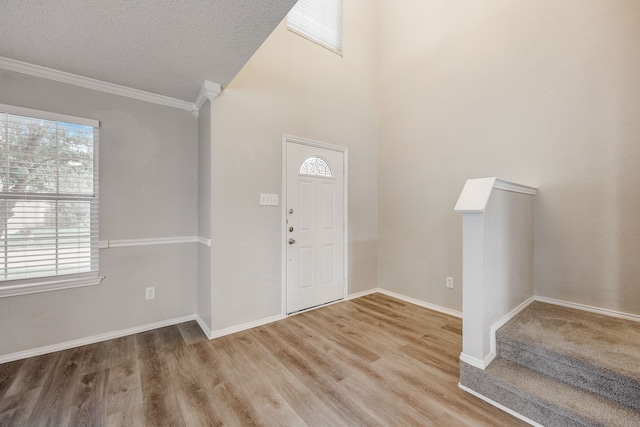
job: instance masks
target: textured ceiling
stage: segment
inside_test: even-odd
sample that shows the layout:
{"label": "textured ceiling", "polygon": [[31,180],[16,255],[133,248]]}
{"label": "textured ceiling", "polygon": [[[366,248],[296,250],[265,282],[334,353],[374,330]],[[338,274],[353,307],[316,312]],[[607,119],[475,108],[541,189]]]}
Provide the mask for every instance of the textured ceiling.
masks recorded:
{"label": "textured ceiling", "polygon": [[70,0],[61,1],[40,0],[0,0],[0,56],[171,97],[190,102],[196,98],[203,79],[227,85],[288,12],[296,0]]}

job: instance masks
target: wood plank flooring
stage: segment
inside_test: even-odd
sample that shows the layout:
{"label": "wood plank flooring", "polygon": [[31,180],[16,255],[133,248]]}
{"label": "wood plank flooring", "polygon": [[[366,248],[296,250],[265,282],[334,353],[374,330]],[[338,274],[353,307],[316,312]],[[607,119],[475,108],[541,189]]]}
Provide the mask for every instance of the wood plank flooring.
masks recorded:
{"label": "wood plank flooring", "polygon": [[209,341],[194,321],[86,346],[0,365],[0,426],[364,426],[522,426],[526,424],[460,390],[458,359],[461,349],[461,320],[379,294],[375,294],[300,314],[262,327]]}

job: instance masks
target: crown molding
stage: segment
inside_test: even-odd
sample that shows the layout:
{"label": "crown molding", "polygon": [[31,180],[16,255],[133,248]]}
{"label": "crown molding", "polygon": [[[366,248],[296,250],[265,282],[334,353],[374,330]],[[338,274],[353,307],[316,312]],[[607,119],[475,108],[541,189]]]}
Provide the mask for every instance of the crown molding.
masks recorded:
{"label": "crown molding", "polygon": [[198,117],[199,111],[206,101],[211,101],[217,97],[221,91],[221,85],[215,82],[206,80],[202,83],[200,92],[197,97],[193,104],[192,109],[192,114],[196,117]]}
{"label": "crown molding", "polygon": [[179,109],[189,111],[193,111],[194,105],[193,103],[124,86],[73,74],[15,60],[4,57],[0,57],[0,69],[12,71],[78,86],[103,92],[122,96]]}

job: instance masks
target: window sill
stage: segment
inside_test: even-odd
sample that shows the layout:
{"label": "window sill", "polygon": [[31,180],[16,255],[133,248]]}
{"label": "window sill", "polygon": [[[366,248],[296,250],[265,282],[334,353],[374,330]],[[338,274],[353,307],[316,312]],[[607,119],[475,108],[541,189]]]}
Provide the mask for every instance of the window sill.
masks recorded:
{"label": "window sill", "polygon": [[60,279],[54,279],[50,278],[29,280],[20,280],[7,282],[7,284],[0,283],[0,298],[46,292],[64,289],[98,285],[105,278],[94,275],[83,275]]}

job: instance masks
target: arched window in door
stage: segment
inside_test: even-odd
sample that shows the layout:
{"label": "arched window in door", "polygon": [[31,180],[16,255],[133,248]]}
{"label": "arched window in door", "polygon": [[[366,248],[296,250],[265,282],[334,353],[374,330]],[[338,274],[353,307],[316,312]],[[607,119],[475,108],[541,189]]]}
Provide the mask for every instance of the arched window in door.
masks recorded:
{"label": "arched window in door", "polygon": [[326,177],[333,177],[333,173],[331,168],[327,161],[319,157],[315,156],[311,156],[305,160],[301,166],[300,170],[300,174],[307,175]]}

